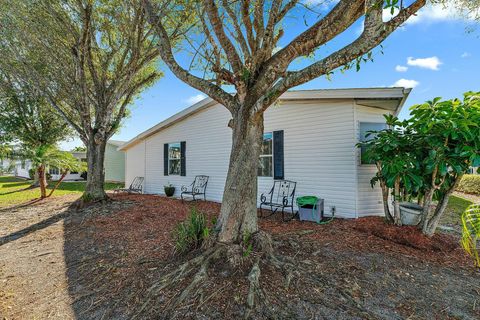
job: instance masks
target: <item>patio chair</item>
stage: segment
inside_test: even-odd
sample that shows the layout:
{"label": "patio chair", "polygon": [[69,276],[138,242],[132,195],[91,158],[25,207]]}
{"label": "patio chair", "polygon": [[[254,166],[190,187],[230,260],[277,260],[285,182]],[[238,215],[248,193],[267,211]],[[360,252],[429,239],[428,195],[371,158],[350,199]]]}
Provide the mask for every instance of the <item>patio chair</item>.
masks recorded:
{"label": "patio chair", "polygon": [[[291,181],[287,180],[275,180],[271,189],[267,194],[261,194],[261,200],[260,209],[261,217],[267,217],[272,215],[276,213],[280,208],[282,215],[282,220],[286,222],[292,219],[295,215],[293,207],[296,187],[296,182]],[[263,216],[263,206],[270,207],[271,211],[271,215]],[[285,209],[291,208],[291,217],[286,219],[285,214]]]}
{"label": "patio chair", "polygon": [[137,193],[141,194],[143,191],[143,185],[144,177],[135,177],[134,179],[128,188],[119,188],[114,190],[115,193],[123,192],[130,193]]}
{"label": "patio chair", "polygon": [[197,175],[194,180],[193,183],[188,186],[183,186],[181,187],[182,193],[181,191],[181,196],[182,202],[184,199],[184,195],[192,196],[193,200],[197,200],[195,196],[203,195],[204,201],[206,201],[206,189],[209,177],[210,176],[202,175]]}

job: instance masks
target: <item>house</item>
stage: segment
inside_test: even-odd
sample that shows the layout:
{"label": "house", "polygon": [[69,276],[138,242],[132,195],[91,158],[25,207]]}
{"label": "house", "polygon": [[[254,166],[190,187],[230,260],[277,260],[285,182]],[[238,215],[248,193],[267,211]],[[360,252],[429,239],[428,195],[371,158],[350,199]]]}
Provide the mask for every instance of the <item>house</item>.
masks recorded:
{"label": "house", "polygon": [[[378,130],[386,127],[383,114],[398,114],[411,90],[403,88],[362,88],[358,89],[338,89],[290,91],[282,95],[277,103],[265,112],[264,149],[259,161],[258,196],[270,190],[274,177],[297,181],[296,196],[315,195],[325,199],[325,212],[327,216],[334,209],[337,217],[351,218],[372,215],[384,215],[381,194],[378,186],[372,189],[370,182],[376,171],[375,165],[361,162],[361,150],[355,146],[369,130]],[[228,169],[231,144],[231,130],[227,125],[231,117],[227,109],[210,98],[206,98],[154,126],[122,145],[119,149],[126,152],[125,176],[127,185],[137,176],[145,177],[144,192],[152,194],[164,194],[163,186],[172,183],[176,188],[176,196],[180,193],[181,185],[189,185],[196,175],[208,175],[207,200],[221,202]],[[275,172],[274,167],[283,169]]]}
{"label": "house", "polygon": [[[105,181],[122,182],[125,180],[125,156],[124,152],[117,150],[125,141],[112,140],[108,140],[105,153]],[[32,167],[32,164],[30,160],[22,161],[16,160],[15,175],[19,177],[29,178],[29,171]],[[84,180],[84,175],[80,172],[69,172],[64,179],[66,181],[73,181]],[[87,162],[86,151],[71,151],[72,155],[80,161]],[[60,179],[61,173],[58,168],[51,167],[47,170],[51,174],[51,179],[55,181]]]}

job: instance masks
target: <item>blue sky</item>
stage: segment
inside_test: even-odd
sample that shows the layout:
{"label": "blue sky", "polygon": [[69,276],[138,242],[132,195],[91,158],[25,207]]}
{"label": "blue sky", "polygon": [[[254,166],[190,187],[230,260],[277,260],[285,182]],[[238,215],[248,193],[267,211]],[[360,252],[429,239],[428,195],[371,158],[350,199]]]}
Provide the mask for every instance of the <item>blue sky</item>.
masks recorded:
{"label": "blue sky", "polygon": [[[294,89],[311,89],[365,87],[388,87],[396,84],[414,86],[413,90],[399,117],[403,118],[408,117],[408,107],[414,104],[420,103],[438,96],[445,98],[461,97],[462,93],[469,90],[480,91],[480,26],[470,33],[467,29],[473,24],[467,19],[458,17],[452,8],[427,7],[402,27],[394,32],[383,44],[383,54],[375,50],[374,61],[363,65],[359,72],[352,70],[342,73],[336,71],[329,82],[325,77],[314,80]],[[160,66],[165,74],[155,85],[144,91],[131,107],[131,116],[125,120],[121,130],[112,139],[128,140],[159,122],[191,105],[205,95],[180,81],[164,67]],[[361,31],[361,23],[357,23],[342,35],[329,47],[323,48],[319,54],[327,54],[339,46],[355,38]],[[286,22],[286,38],[305,29],[304,23]],[[78,138],[61,144],[62,149],[68,150],[81,144]]]}

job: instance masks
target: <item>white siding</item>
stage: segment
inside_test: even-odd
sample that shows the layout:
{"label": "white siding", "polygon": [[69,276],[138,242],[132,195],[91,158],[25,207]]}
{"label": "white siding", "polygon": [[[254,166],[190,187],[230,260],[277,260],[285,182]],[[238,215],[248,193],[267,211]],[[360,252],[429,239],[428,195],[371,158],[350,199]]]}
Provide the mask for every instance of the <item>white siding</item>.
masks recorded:
{"label": "white siding", "polygon": [[[219,105],[215,105],[189,117],[184,120],[173,125],[146,139],[146,193],[164,193],[164,186],[171,182],[176,188],[176,195],[179,195],[181,186],[190,184],[196,175],[209,175],[207,193],[208,199],[219,202],[222,198],[223,188],[226,178],[231,146],[231,130],[227,125],[230,118],[227,109]],[[186,176],[170,175],[164,177],[163,151],[164,143],[186,141]],[[127,154],[131,153],[129,148]]]}
{"label": "white siding", "polygon": [[125,181],[125,152],[117,150],[118,146],[107,142],[105,156],[105,177],[106,181],[112,181],[121,182]]}
{"label": "white siding", "polygon": [[[373,189],[371,186],[370,181],[377,171],[375,165],[365,164],[361,165],[360,155],[360,151],[357,147],[356,154],[357,154],[356,158],[358,182],[358,199],[357,204],[358,208],[357,212],[359,217],[377,215],[382,216],[384,215],[381,191],[379,184],[377,183]],[[383,115],[390,112],[385,110],[357,105],[355,114],[356,122],[356,134],[357,142],[360,141],[360,122],[372,122],[385,123],[385,119]]]}
{"label": "white siding", "polygon": [[129,149],[125,154],[125,163],[126,161],[125,170],[125,175],[126,179],[125,184],[127,188],[136,176],[142,177],[149,178],[145,176],[145,141],[140,141],[139,143]]}
{"label": "white siding", "polygon": [[[356,217],[355,141],[354,108],[353,99],[303,103],[285,103],[273,106],[265,113],[265,132],[284,130],[284,147],[285,179],[297,181],[297,195],[316,195],[325,199],[325,210],[328,215],[334,205],[337,210],[337,215],[343,217]],[[140,167],[145,169],[146,185],[144,190],[148,193],[163,193],[163,186],[171,182],[176,188],[176,195],[180,194],[180,187],[191,183],[195,175],[204,174],[210,176],[207,191],[207,199],[221,202],[226,177],[231,146],[231,129],[226,126],[231,116],[223,106],[214,105],[164,129],[127,150],[126,176],[128,184],[136,175],[142,175]],[[168,143],[186,141],[186,176],[163,176],[163,144]],[[259,178],[259,194],[269,191],[273,178]],[[141,163],[145,152],[145,168]]]}

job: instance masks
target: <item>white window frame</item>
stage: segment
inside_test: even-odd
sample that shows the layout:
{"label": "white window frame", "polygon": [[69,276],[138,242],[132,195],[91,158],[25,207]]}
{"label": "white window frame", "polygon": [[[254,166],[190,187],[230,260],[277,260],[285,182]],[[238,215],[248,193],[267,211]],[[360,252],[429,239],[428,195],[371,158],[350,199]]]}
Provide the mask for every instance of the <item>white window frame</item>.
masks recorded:
{"label": "white window frame", "polygon": [[262,146],[266,135],[270,134],[272,143],[271,154],[262,155],[262,154],[258,157],[261,158],[267,158],[267,157],[271,158],[271,170],[270,175],[267,176],[263,175],[258,175],[258,167],[257,170],[257,177],[260,178],[273,178],[274,164],[274,155],[273,157],[274,151],[274,136],[273,131],[269,132],[264,132],[262,139]]}
{"label": "white window frame", "polygon": [[[168,143],[168,157],[167,155],[168,161],[168,175],[179,176],[181,175],[181,142],[170,142],[172,143]],[[179,158],[170,158],[170,146],[173,145],[178,145],[180,150],[180,154]],[[178,160],[180,164],[180,170],[178,173],[174,173],[170,172],[171,167],[170,165],[170,161],[172,160]]]}

